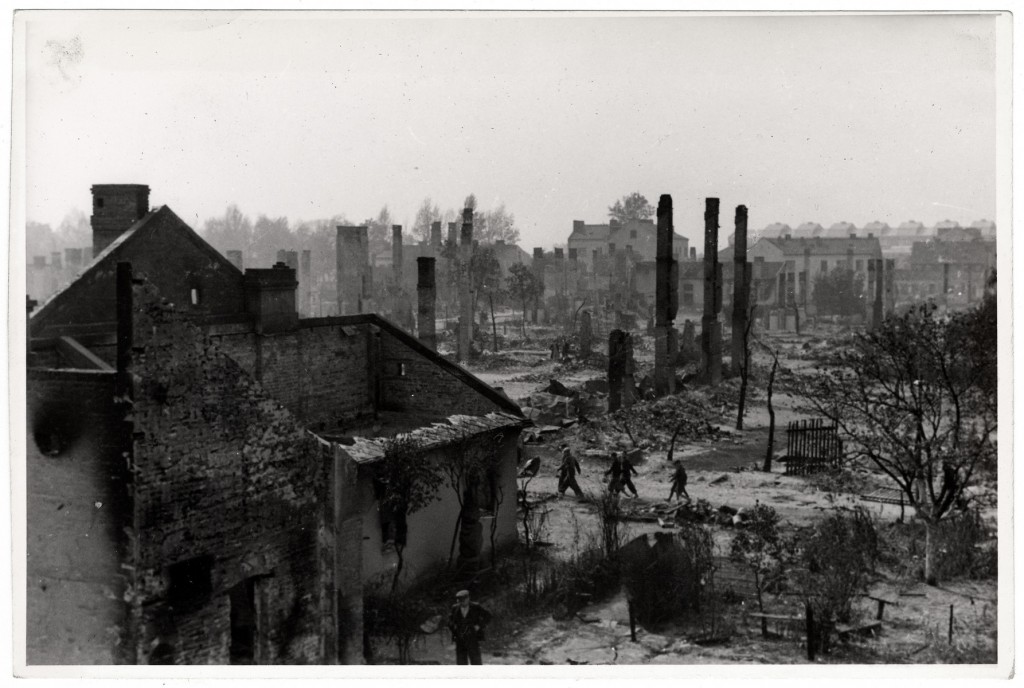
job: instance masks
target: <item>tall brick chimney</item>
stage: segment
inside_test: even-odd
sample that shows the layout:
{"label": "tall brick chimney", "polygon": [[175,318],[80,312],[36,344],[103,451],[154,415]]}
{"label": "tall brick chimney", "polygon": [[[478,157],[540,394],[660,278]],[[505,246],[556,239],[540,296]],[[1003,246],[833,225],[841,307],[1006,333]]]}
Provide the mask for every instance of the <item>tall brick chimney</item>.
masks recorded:
{"label": "tall brick chimney", "polygon": [[436,221],[431,224],[429,243],[432,251],[435,255],[440,252],[441,248],[442,240],[441,221]]}
{"label": "tall brick chimney", "polygon": [[392,225],[392,273],[397,287],[401,289],[403,282],[403,250],[402,225]]}
{"label": "tall brick chimney", "polygon": [[149,210],[149,189],[148,185],[128,184],[103,184],[91,186],[93,200],[93,213],[90,219],[93,235],[93,256],[97,255],[146,214]]}
{"label": "tall brick chimney", "polygon": [[460,314],[458,335],[457,358],[459,362],[469,361],[472,338],[473,316],[473,303],[471,302],[470,283],[468,271],[473,249],[473,208],[465,208],[463,212],[463,220],[460,239],[460,258],[463,266],[459,274],[459,298]]}
{"label": "tall brick chimney", "polygon": [[368,226],[345,226],[337,225],[336,260],[336,275],[338,315],[356,314],[365,312],[369,295],[369,277]]}
{"label": "tall brick chimney", "polygon": [[418,340],[433,350],[436,350],[436,295],[435,272],[435,257],[417,257],[418,274],[417,289],[417,320]]}
{"label": "tall brick chimney", "polygon": [[254,316],[258,333],[270,333],[294,329],[299,321],[296,306],[296,289],[298,285],[295,270],[284,263],[279,262],[269,269],[247,269],[244,274],[246,310]]}

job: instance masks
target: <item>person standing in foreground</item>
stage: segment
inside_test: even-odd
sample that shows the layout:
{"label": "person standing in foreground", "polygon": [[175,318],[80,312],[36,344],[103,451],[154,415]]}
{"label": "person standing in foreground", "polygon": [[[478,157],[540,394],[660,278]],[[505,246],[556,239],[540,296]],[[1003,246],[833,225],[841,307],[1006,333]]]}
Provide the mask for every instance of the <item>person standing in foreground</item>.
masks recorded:
{"label": "person standing in foreground", "polygon": [[576,474],[581,472],[581,468],[579,462],[572,454],[567,444],[561,445],[562,455],[561,463],[556,472],[558,479],[558,486],[557,490],[559,496],[563,495],[571,487],[578,498],[583,498],[583,493],[576,479]]}
{"label": "person standing in foreground", "polygon": [[485,626],[491,620],[491,614],[485,608],[478,604],[470,601],[470,594],[468,590],[460,590],[456,595],[457,602],[451,609],[449,620],[449,629],[456,646],[456,652],[457,664],[462,665],[469,664],[482,665],[479,641],[483,639]]}

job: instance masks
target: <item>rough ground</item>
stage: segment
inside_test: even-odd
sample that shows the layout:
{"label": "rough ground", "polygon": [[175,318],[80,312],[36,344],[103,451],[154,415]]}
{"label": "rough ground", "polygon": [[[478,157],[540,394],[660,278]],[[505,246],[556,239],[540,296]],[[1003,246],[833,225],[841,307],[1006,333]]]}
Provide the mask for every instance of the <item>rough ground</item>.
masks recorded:
{"label": "rough ground", "polygon": [[[728,642],[709,646],[695,644],[693,628],[638,629],[637,642],[631,641],[625,597],[621,594],[584,608],[577,616],[557,622],[548,613],[519,623],[484,643],[484,662],[491,664],[660,664],[807,663],[802,632],[772,626],[782,637],[762,638],[759,623],[745,616],[757,608],[753,599],[735,604],[729,612],[731,632]],[[720,399],[736,393],[726,382],[725,393],[701,398],[715,432],[676,443],[675,457],[683,459],[689,474],[688,492],[693,500],[706,500],[714,510],[721,506],[750,507],[759,501],[775,508],[786,528],[808,525],[833,506],[862,504],[877,515],[880,523],[897,520],[900,508],[863,502],[858,496],[885,482],[864,472],[852,484],[827,486],[822,480],[785,476],[778,462],[770,474],[759,470],[765,455],[768,419],[762,384],[750,401],[743,431],[735,431],[735,407]],[[877,637],[853,639],[817,662],[841,663],[931,663],[957,660],[961,653],[987,647],[994,654],[997,601],[995,581],[960,581],[930,588],[893,575],[876,582],[870,593],[899,603],[885,608],[883,628]],[[587,499],[601,491],[610,450],[632,448],[630,437],[597,418],[593,422],[550,431],[525,446],[526,458],[540,456],[541,472],[528,483],[529,499],[548,511],[547,529],[541,536],[554,556],[569,557],[597,524],[596,508]],[[569,369],[550,360],[546,350],[523,347],[505,364],[474,372],[518,401],[555,379],[571,388],[605,375],[598,369]],[[652,510],[668,496],[670,472],[666,459],[666,442],[653,442],[639,431],[633,434],[644,449],[634,480],[640,498],[623,498],[624,509],[633,516],[627,523],[628,538],[660,529]],[[586,495],[584,500],[555,494],[558,445],[568,442],[583,465],[579,482]],[[413,649],[414,662],[452,664],[455,652],[443,630],[419,639]],[[776,416],[776,455],[785,451],[785,423],[803,416],[792,396],[777,391],[774,397]],[[790,371],[815,365],[804,353],[803,339],[791,337],[781,364]],[[794,598],[769,599],[766,606],[770,613],[800,615],[802,610]],[[714,526],[718,555],[726,556],[732,528]],[[862,619],[874,619],[876,602],[866,599],[858,603]],[[951,646],[947,636],[951,604],[954,612],[954,638]],[[641,367],[650,363],[650,352],[640,351],[636,357]]]}

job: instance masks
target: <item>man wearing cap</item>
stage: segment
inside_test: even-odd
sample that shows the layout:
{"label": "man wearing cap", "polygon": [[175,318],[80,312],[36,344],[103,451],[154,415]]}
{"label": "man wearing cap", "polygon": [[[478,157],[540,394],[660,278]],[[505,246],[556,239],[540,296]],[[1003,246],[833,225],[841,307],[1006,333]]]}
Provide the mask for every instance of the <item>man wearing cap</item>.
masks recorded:
{"label": "man wearing cap", "polygon": [[460,590],[456,595],[457,602],[452,608],[449,620],[449,628],[456,646],[457,664],[462,665],[469,664],[482,665],[479,641],[483,639],[485,626],[491,620],[491,614],[485,608],[478,604],[470,601],[470,594],[468,590]]}

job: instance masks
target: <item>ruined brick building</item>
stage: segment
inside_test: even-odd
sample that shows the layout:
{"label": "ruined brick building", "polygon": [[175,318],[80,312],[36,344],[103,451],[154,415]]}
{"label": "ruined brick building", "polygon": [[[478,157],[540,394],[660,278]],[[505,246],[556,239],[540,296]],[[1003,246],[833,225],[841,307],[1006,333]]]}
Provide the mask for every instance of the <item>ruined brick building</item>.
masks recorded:
{"label": "ruined brick building", "polygon": [[[465,558],[482,557],[491,542],[481,523],[493,523],[498,546],[515,537],[514,498],[500,503],[494,494],[514,495],[516,449],[523,418],[516,404],[374,313],[302,320],[296,311],[296,272],[286,265],[242,271],[210,247],[167,207],[149,209],[146,186],[93,186],[97,255],[73,283],[42,305],[29,321],[27,444],[27,661],[31,664],[104,663],[324,663],[360,661],[363,583],[393,566],[373,492],[373,464],[381,458],[383,439],[401,432],[415,435],[424,460],[442,463],[470,446],[482,446],[492,459],[488,502],[467,520]],[[445,560],[435,535],[454,526],[460,496],[447,486],[436,503],[409,521],[406,566],[412,577]]]}

